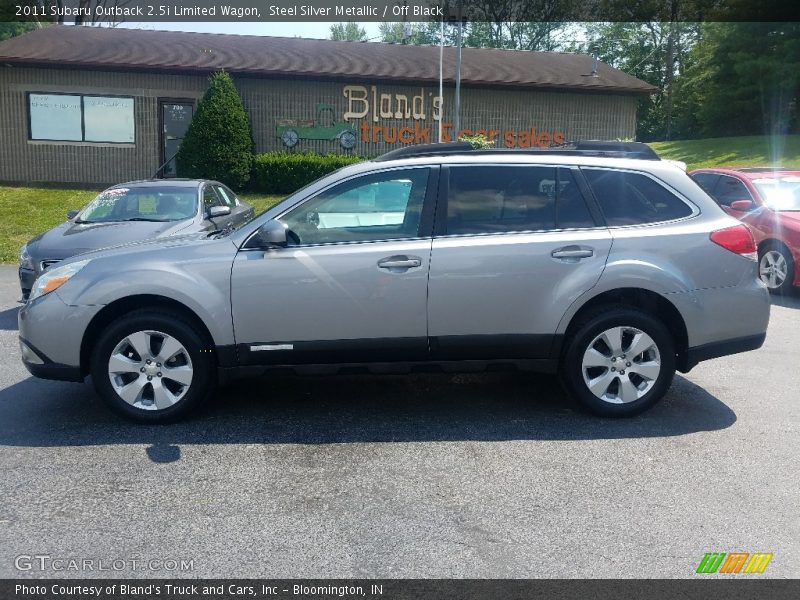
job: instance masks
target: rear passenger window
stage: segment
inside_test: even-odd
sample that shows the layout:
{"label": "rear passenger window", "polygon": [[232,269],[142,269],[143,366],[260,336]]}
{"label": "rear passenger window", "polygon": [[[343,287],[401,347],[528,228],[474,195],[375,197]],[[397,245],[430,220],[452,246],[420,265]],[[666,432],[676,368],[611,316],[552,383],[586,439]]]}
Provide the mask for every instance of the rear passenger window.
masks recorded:
{"label": "rear passenger window", "polygon": [[530,166],[518,167],[497,166],[493,167],[451,167],[449,177],[447,234],[474,234],[550,230],[558,228],[575,228],[596,226],[570,170],[562,168]]}
{"label": "rear passenger window", "polygon": [[603,212],[609,226],[635,225],[667,221],[686,217],[692,214],[692,209],[684,202],[664,187],[649,177],[636,173],[597,169],[582,169]]}
{"label": "rear passenger window", "polygon": [[732,202],[740,200],[752,200],[752,197],[744,183],[734,177],[726,176],[721,176],[719,181],[716,186],[714,194],[714,198],[721,206],[729,206]]}

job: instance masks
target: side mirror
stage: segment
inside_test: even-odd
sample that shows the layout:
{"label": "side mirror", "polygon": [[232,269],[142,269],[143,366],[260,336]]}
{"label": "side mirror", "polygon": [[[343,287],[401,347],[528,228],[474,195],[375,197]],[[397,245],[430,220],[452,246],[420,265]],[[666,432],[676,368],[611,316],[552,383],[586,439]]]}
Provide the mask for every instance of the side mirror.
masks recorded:
{"label": "side mirror", "polygon": [[212,219],[215,218],[229,215],[231,212],[231,208],[227,206],[212,206],[207,210],[208,217]]}
{"label": "side mirror", "polygon": [[76,210],[72,209],[74,210],[69,210],[67,213],[67,217],[70,221],[71,220],[76,217],[79,214],[80,210]]}
{"label": "side mirror", "polygon": [[748,212],[754,209],[755,205],[753,201],[749,200],[738,200],[730,203],[729,207],[734,211],[743,212]]}
{"label": "side mirror", "polygon": [[259,228],[257,235],[259,241],[262,247],[269,248],[286,247],[288,243],[287,238],[287,234],[288,228],[286,224],[276,220],[270,220]]}

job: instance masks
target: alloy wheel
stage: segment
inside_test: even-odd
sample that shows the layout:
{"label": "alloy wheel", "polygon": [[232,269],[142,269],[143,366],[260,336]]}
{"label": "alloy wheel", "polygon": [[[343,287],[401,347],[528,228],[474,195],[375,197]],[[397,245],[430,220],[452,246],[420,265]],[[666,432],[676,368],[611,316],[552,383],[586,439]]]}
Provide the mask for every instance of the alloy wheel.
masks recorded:
{"label": "alloy wheel", "polygon": [[588,346],[582,358],[581,370],[586,387],[598,398],[608,403],[617,404],[629,403],[640,399],[652,389],[661,372],[661,358],[657,345],[650,335],[634,327],[618,326],[606,330],[596,336]]}
{"label": "alloy wheel", "polygon": [[108,374],[114,391],[126,402],[134,407],[146,410],[164,410],[179,402],[187,393],[191,385],[194,373],[191,359],[187,350],[176,338],[158,331],[146,330],[129,334],[117,344],[110,356],[108,363]]}
{"label": "alloy wheel", "polygon": [[785,281],[788,273],[788,267],[787,262],[782,253],[777,250],[769,250],[762,255],[759,265],[759,274],[762,281],[766,284],[768,288],[775,290],[781,287]]}

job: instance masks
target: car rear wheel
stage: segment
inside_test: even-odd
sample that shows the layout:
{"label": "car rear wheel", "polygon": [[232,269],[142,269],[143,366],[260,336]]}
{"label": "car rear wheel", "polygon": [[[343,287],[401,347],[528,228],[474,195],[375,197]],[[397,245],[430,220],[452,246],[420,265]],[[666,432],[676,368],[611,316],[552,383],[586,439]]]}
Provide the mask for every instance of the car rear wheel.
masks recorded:
{"label": "car rear wheel", "polygon": [[575,329],[568,341],[560,373],[562,383],[568,393],[592,413],[603,416],[625,417],[637,414],[649,408],[665,395],[673,379],[676,365],[674,344],[669,332],[661,322],[646,313],[628,307],[605,307],[587,316]]}
{"label": "car rear wheel", "polygon": [[156,311],[138,311],[114,322],[101,334],[92,356],[91,372],[96,391],[114,410],[126,417],[143,422],[168,422],[182,417],[204,400],[212,391],[216,381],[212,355],[206,343],[178,314]]}
{"label": "car rear wheel", "polygon": [[784,246],[776,245],[772,245],[764,248],[759,254],[759,276],[771,292],[779,294],[788,292],[792,287],[794,276],[794,262],[791,254]]}

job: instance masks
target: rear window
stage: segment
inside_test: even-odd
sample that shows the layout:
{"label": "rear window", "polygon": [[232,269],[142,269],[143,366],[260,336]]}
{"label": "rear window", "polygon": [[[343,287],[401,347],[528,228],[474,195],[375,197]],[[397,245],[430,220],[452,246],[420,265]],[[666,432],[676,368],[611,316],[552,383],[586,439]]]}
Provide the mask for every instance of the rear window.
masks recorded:
{"label": "rear window", "polygon": [[544,231],[557,229],[594,227],[595,223],[569,169],[541,166],[511,166],[467,167],[450,167],[447,225],[447,234],[484,234],[529,231]]}
{"label": "rear window", "polygon": [[637,173],[599,169],[589,169],[583,168],[583,172],[604,214],[609,226],[621,226],[653,223],[683,218],[692,215],[692,208],[663,186],[645,175]]}

